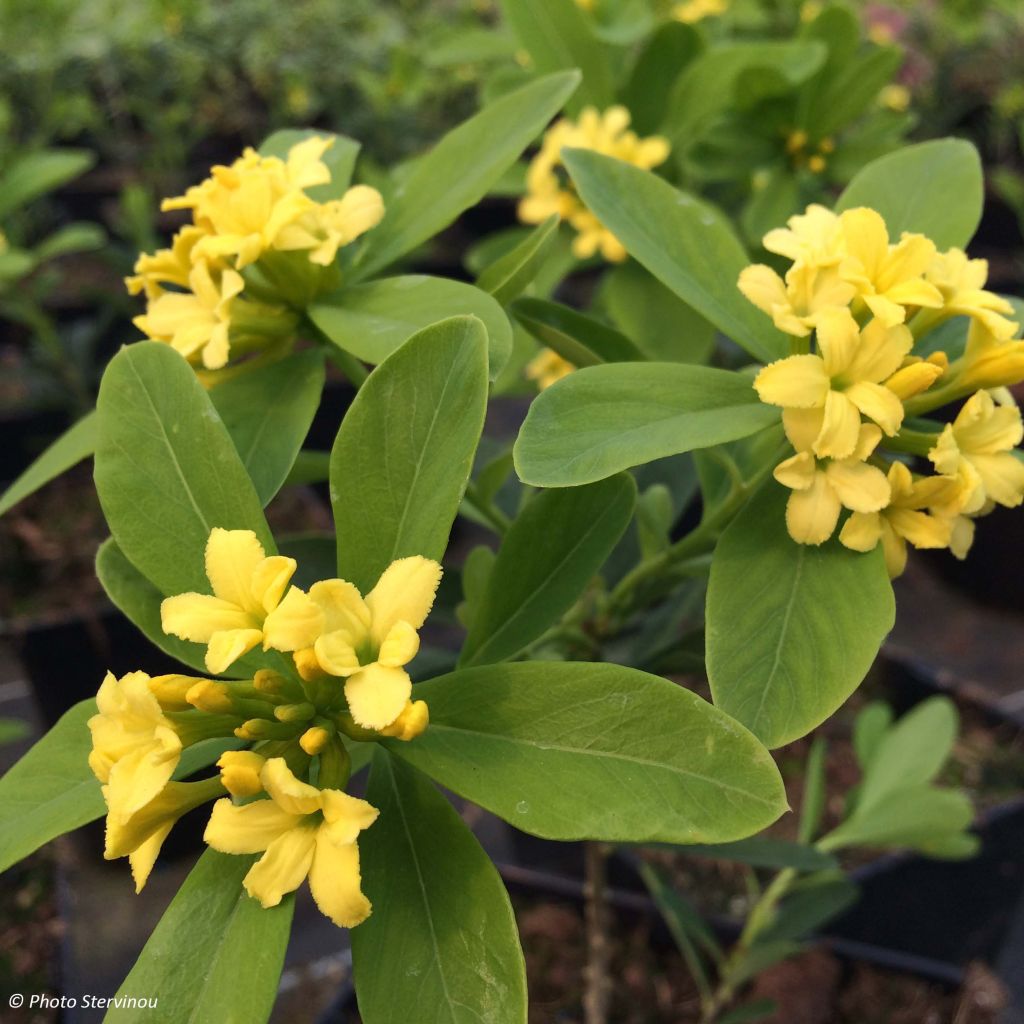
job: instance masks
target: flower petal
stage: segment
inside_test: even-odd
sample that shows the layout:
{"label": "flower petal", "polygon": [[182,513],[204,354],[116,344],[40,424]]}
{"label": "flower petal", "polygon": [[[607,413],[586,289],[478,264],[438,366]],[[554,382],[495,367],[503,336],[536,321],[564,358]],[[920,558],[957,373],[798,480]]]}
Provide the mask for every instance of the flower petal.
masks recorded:
{"label": "flower petal", "polygon": [[205,568],[215,596],[249,612],[261,611],[259,603],[253,599],[251,583],[254,570],[265,559],[265,552],[255,533],[250,530],[228,530],[216,527],[210,532],[205,551]]}
{"label": "flower petal", "polygon": [[853,459],[830,462],[825,470],[825,474],[838,499],[845,507],[857,512],[876,512],[886,507],[891,500],[891,488],[886,475],[878,468]]}
{"label": "flower petal", "polygon": [[262,613],[269,613],[277,608],[297,567],[296,561],[288,557],[277,555],[263,559],[254,569],[251,574],[250,587],[255,605]]}
{"label": "flower petal", "polygon": [[813,447],[815,454],[821,458],[845,459],[852,455],[857,445],[861,424],[860,411],[845,393],[832,391],[828,395],[825,405],[822,427]]}
{"label": "flower petal", "polygon": [[422,625],[432,607],[443,569],[436,561],[419,556],[412,556],[395,561],[385,570],[375,587],[366,597],[366,603],[372,615],[371,637],[376,645],[380,645],[397,621],[406,621],[416,630]]}
{"label": "flower petal", "polygon": [[380,729],[389,725],[399,716],[409,699],[412,691],[411,679],[403,669],[372,664],[347,679],[345,685],[345,695],[351,714],[358,725],[371,729]]}
{"label": "flower petal", "polygon": [[773,474],[776,480],[784,486],[794,490],[804,490],[811,487],[817,472],[815,459],[810,452],[799,452],[776,466]]}
{"label": "flower petal", "polygon": [[233,804],[229,798],[223,798],[214,804],[204,835],[204,841],[215,850],[231,854],[250,854],[265,851],[275,839],[300,824],[304,816],[287,812],[270,799],[262,799],[240,806]]}
{"label": "flower petal", "polygon": [[192,642],[208,643],[213,634],[224,630],[247,629],[256,625],[252,617],[239,607],[217,597],[195,593],[188,593],[167,598],[161,602],[161,624],[164,632]]}
{"label": "flower petal", "polygon": [[854,512],[848,518],[839,535],[840,542],[849,549],[862,552],[867,552],[874,549],[882,536],[882,517],[877,513],[864,513]]}
{"label": "flower petal", "polygon": [[316,838],[315,852],[309,874],[310,890],[317,905],[323,914],[339,927],[352,928],[363,922],[370,915],[372,908],[371,903],[362,892],[358,846],[354,843],[339,846],[331,842],[321,831]]}
{"label": "flower petal", "polygon": [[261,858],[254,864],[245,877],[243,884],[248,894],[259,901],[264,908],[278,905],[285,894],[293,892],[309,874],[314,857],[317,832],[315,825],[303,823],[282,834],[272,841]]}
{"label": "flower petal", "polygon": [[893,391],[879,384],[862,381],[845,389],[845,395],[861,413],[876,423],[890,437],[895,435],[901,426],[904,415],[903,404]]}
{"label": "flower petal", "polygon": [[289,768],[284,758],[276,757],[268,760],[262,769],[260,777],[264,787],[275,803],[288,813],[298,815],[309,815],[321,809],[323,791],[298,779]]}
{"label": "flower petal", "polygon": [[348,677],[361,669],[358,656],[350,640],[350,635],[346,629],[322,634],[316,641],[314,648],[317,662],[323,671],[338,677]]}
{"label": "flower petal", "polygon": [[813,484],[807,489],[792,492],[787,503],[786,522],[789,535],[798,543],[814,545],[820,545],[831,536],[837,523],[841,507],[839,500],[822,472],[816,472]]}
{"label": "flower petal", "polygon": [[277,607],[267,615],[263,625],[263,638],[264,650],[273,649],[284,652],[290,652],[312,647],[324,628],[324,614],[307,593],[296,587],[292,587]]}
{"label": "flower petal", "polygon": [[387,667],[400,667],[405,665],[413,659],[418,652],[420,643],[418,633],[407,621],[397,621],[388,633],[381,645],[378,656],[378,664]]}
{"label": "flower petal", "polygon": [[215,675],[222,674],[239,658],[259,645],[264,636],[262,630],[249,628],[218,631],[210,638],[205,658],[205,663],[208,671]]}
{"label": "flower petal", "polygon": [[315,583],[310,587],[309,596],[323,611],[325,618],[324,631],[328,633],[340,630],[348,632],[353,643],[358,643],[368,632],[371,619],[371,614],[358,589],[350,582],[339,579],[329,579]]}
{"label": "flower petal", "polygon": [[755,378],[754,385],[762,402],[787,408],[820,408],[825,402],[831,385],[823,361],[819,356],[805,354],[792,356],[774,362],[764,367]]}
{"label": "flower petal", "polygon": [[360,831],[365,830],[377,820],[380,812],[366,801],[337,790],[323,790],[323,811],[325,822],[322,829],[331,842],[337,845],[344,845],[354,843]]}

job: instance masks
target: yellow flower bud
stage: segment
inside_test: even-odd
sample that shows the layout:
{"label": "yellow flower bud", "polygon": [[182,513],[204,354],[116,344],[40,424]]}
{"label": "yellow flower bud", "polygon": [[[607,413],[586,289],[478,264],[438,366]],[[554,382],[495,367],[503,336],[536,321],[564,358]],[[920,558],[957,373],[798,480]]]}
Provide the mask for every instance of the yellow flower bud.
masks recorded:
{"label": "yellow flower bud", "polygon": [[381,730],[382,735],[405,741],[412,740],[424,732],[429,723],[429,710],[425,701],[410,702],[394,722],[389,726]]}
{"label": "yellow flower bud", "polygon": [[259,775],[267,759],[252,751],[226,751],[216,762],[220,770],[220,777],[225,789],[234,797],[252,797],[264,791]]}

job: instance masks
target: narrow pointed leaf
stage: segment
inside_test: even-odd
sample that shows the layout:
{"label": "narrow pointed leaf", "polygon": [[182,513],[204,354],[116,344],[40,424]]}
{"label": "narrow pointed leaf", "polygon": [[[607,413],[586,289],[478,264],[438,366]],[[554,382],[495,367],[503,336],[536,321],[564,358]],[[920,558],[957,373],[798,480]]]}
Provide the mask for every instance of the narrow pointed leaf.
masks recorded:
{"label": "narrow pointed leaf", "polygon": [[421,773],[377,750],[371,770],[366,798],[380,810],[380,817],[359,839],[364,889],[374,906],[372,916],[351,933],[355,976],[360,1015],[365,1024],[386,1024],[402,1020],[424,1024],[478,1024],[482,1021],[525,1024],[527,1013],[525,968],[509,898],[492,863],[455,810]]}
{"label": "narrow pointed leaf", "polygon": [[563,150],[563,158],[584,203],[616,235],[632,256],[701,315],[754,356],[767,362],[788,352],[786,340],[766,315],[746,300],[735,285],[740,273],[751,260],[723,214],[703,201],[679,191],[655,175],[594,151]]}
{"label": "narrow pointed leaf", "polygon": [[788,492],[771,480],[750,501],[722,535],[714,554],[709,584],[706,621],[707,667],[715,704],[750,729],[771,749],[803,736],[831,715],[862,682],[894,621],[895,604],[880,547],[867,554],[849,551],[834,538],[820,547],[796,544],[786,532],[785,511]]}
{"label": "narrow pointed leaf", "polygon": [[490,294],[503,306],[514,299],[524,291],[544,264],[558,235],[559,217],[553,213],[549,218],[537,226],[516,246],[482,270],[477,278],[477,286]]}
{"label": "narrow pointed leaf", "polygon": [[6,490],[0,498],[0,515],[75,465],[93,454],[96,442],[97,424],[95,412],[90,412],[72,426],[46,449]]}
{"label": "narrow pointed leaf", "polygon": [[768,752],[739,724],[694,694],[662,678],[617,665],[550,662],[522,662],[467,669],[417,685],[414,692],[430,706],[430,727],[413,743],[385,743],[392,752],[452,790],[490,810],[523,831],[549,839],[596,839],[635,842],[727,842],[757,833],[787,809],[781,778]]}
{"label": "narrow pointed leaf", "polygon": [[574,486],[603,478],[621,470],[668,456],[746,437],[778,421],[778,411],[760,402],[749,378],[731,371],[674,363],[623,363],[591,367],[572,373],[544,391],[531,405],[514,449],[517,473],[524,482],[547,487]]}
{"label": "narrow pointed leaf", "polygon": [[643,361],[643,355],[630,339],[612,327],[562,304],[543,299],[527,297],[515,301],[512,306],[512,314],[533,336],[579,368],[606,362]]}
{"label": "narrow pointed leaf", "polygon": [[463,648],[462,664],[466,666],[487,664],[511,657],[538,638],[570,608],[607,559],[631,519],[637,490],[631,477],[623,474],[585,487],[550,490],[536,496],[514,522],[505,537],[489,575],[486,588],[475,609],[472,624]]}
{"label": "narrow pointed leaf", "polygon": [[470,472],[483,424],[487,395],[487,337],[482,323],[474,317],[454,317],[422,330],[388,358],[371,375],[355,399],[339,430],[331,457],[331,493],[338,544],[338,574],[366,592],[393,560],[414,554],[441,560]]}
{"label": "narrow pointed leaf", "polygon": [[390,194],[384,219],[367,237],[365,256],[358,269],[363,277],[376,273],[441,230],[465,210],[477,203],[561,108],[580,82],[579,72],[566,71],[544,77],[494,101],[483,110],[444,136],[428,154],[418,160],[412,173]]}
{"label": "narrow pointed leaf", "polygon": [[95,474],[97,490],[112,535],[128,559],[165,595],[193,591],[207,592],[209,587],[204,568],[204,549],[212,527],[254,530],[269,554],[274,546],[257,494],[232,441],[208,395],[185,360],[168,346],[155,342],[143,342],[122,349],[109,364],[102,380],[97,407],[99,424]]}

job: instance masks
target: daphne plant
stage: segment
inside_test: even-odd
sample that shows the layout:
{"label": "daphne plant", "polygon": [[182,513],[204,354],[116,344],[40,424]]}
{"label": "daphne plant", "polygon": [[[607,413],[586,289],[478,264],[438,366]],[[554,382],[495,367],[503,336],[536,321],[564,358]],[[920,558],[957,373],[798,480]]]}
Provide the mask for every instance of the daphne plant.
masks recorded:
{"label": "daphne plant", "polygon": [[[76,705],[0,782],[0,866],[105,813],[107,858],[127,857],[139,889],[158,866],[162,843],[184,813],[206,814],[204,852],[123,985],[156,996],[175,1020],[265,1019],[272,1007],[297,891],[306,881],[320,910],[351,935],[360,1013],[368,1024],[399,1019],[525,1021],[525,972],[508,895],[477,840],[436,784],[536,837],[614,843],[724,844],[757,834],[786,812],[785,792],[770,749],[808,734],[860,685],[894,619],[892,584],[905,544],[962,547],[965,524],[995,501],[1017,505],[1022,487],[1008,462],[1021,419],[1003,389],[1021,376],[1010,306],[984,289],[984,267],[961,254],[980,216],[981,180],[975,152],[950,140],[909,149],[865,167],[832,210],[813,208],[765,240],[776,268],[755,264],[723,214],[650,170],[665,147],[627,137],[621,115],[600,123],[624,161],[591,148],[559,150],[556,189],[600,224],[600,250],[625,258],[602,306],[583,314],[542,300],[561,266],[554,215],[480,269],[476,287],[437,278],[375,276],[476,201],[552,118],[577,83],[572,73],[542,78],[490,106],[378,192],[349,190],[353,145],[306,134],[279,137],[174,201],[193,217],[169,251],[141,258],[133,283],[150,303],[141,324],[154,338],[125,346],[105,369],[94,418],[19,487],[35,486],[76,453],[95,449],[95,482],[109,530],[96,569],[110,600],[184,671],[151,677],[146,667],[101,683],[97,700]],[[513,345],[506,309],[577,366],[534,399],[513,448],[482,436],[489,395]],[[263,510],[297,477],[328,481],[334,534],[275,538]],[[302,448],[322,391],[326,358],[346,368],[356,393],[328,454]],[[713,703],[658,674],[683,657],[707,670]],[[489,529],[490,541],[457,558],[447,548],[457,515]],[[951,853],[949,822],[930,822],[909,844]],[[462,623],[458,642],[429,644],[432,625]],[[829,842],[837,850],[871,802],[864,800]],[[709,367],[715,330],[732,342],[720,367]],[[963,408],[946,427],[927,415],[966,397]],[[674,336],[691,329],[708,337],[681,355]],[[698,489],[702,518],[692,530],[679,528]],[[205,985],[194,985],[194,963],[208,964]]]}

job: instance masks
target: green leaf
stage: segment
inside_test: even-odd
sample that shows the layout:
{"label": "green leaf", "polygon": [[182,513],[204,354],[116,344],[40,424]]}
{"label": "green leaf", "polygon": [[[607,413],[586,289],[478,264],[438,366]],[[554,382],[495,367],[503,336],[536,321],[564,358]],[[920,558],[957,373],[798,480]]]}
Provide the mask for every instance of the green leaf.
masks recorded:
{"label": "green leaf", "polygon": [[506,533],[463,647],[461,664],[470,666],[502,661],[520,652],[559,620],[576,601],[612,551],[632,517],[637,486],[628,475],[622,474],[588,486],[547,491],[533,498]]}
{"label": "green leaf", "polygon": [[294,908],[294,896],[287,895],[278,906],[265,909],[242,890],[242,880],[256,858],[249,856],[234,856],[206,850],[170,904],[118,992],[104,1020],[105,1024],[136,1022],[154,1012],[116,1006],[116,998],[132,996],[157,1000],[160,1024],[192,1024],[206,1020],[220,1024],[258,1024],[268,1019],[275,1000]]}
{"label": "green leaf", "polygon": [[53,838],[98,818],[106,812],[98,782],[88,767],[87,759],[92,745],[87,720],[96,713],[95,701],[90,699],[77,704],[64,714],[52,729],[34,745],[0,780],[0,872],[6,869]]}
{"label": "green leaf", "polygon": [[877,47],[861,58],[855,59],[824,81],[823,86],[810,91],[811,97],[803,119],[803,126],[816,139],[838,132],[863,114],[877,99],[880,91],[895,75],[904,59],[903,49],[895,46]]}
{"label": "green leaf", "polygon": [[698,844],[685,846],[682,851],[690,855],[746,864],[755,867],[781,869],[789,868],[801,871],[815,871],[833,869],[838,865],[834,857],[802,842],[795,842],[763,836],[754,836],[729,843],[714,845]]}
{"label": "green leaf", "polygon": [[518,296],[528,287],[547,259],[558,236],[559,219],[557,214],[553,214],[526,235],[522,241],[482,270],[477,279],[477,287],[490,294],[504,306]]}
{"label": "green leaf", "polygon": [[862,773],[866,771],[886,732],[892,724],[893,716],[891,708],[882,701],[873,701],[864,707],[856,717],[853,730],[853,745],[859,767]]}
{"label": "green leaf", "polygon": [[5,717],[0,717],[0,747],[23,739],[30,735],[31,731],[27,722],[20,719]]}
{"label": "green leaf", "polygon": [[816,931],[823,925],[850,907],[858,898],[858,887],[839,870],[824,871],[796,881],[777,910],[770,924],[757,938],[758,943],[801,939]]}
{"label": "green leaf", "polygon": [[838,211],[864,206],[875,208],[885,219],[891,239],[899,239],[901,232],[919,232],[931,238],[940,249],[955,247],[965,248],[977,229],[983,208],[984,188],[981,161],[972,143],[948,137],[903,148],[873,161],[857,174],[843,193],[836,207]]}
{"label": "green leaf", "polygon": [[366,798],[381,811],[378,821],[359,838],[364,890],[374,905],[372,916],[350,933],[360,1017],[367,1024],[388,1024],[402,1020],[424,1024],[477,1024],[484,1021],[527,1022],[527,998],[525,968],[511,905],[494,865],[451,805],[420,773],[378,750],[372,764]]}
{"label": "green leaf", "polygon": [[660,131],[670,139],[677,160],[705,134],[722,111],[732,107],[748,108],[760,100],[786,93],[811,76],[822,65],[827,52],[824,45],[817,41],[757,42],[728,43],[710,48],[690,63],[672,87],[666,115]]}
{"label": "green leaf", "polygon": [[334,142],[324,153],[322,160],[331,173],[331,181],[326,184],[312,187],[304,191],[318,203],[341,198],[349,187],[361,146],[358,142],[345,136],[311,129],[282,129],[271,134],[258,149],[265,156],[275,156],[286,160],[291,147],[313,136],[334,138]]}
{"label": "green leaf", "polygon": [[606,273],[602,282],[602,299],[613,320],[624,333],[635,341],[649,359],[701,364],[706,364],[716,344],[714,327],[641,266],[633,262],[627,262]]}
{"label": "green leaf", "polygon": [[274,363],[244,372],[213,388],[210,397],[235,445],[239,456],[264,507],[277,494],[291,470],[319,404],[325,377],[323,355],[315,350],[291,355]]}
{"label": "green leaf", "polygon": [[332,342],[361,359],[378,365],[415,333],[439,321],[455,315],[474,315],[486,326],[489,344],[489,374],[492,380],[505,364],[512,349],[512,328],[498,301],[484,291],[462,282],[421,275],[408,275],[389,278],[350,287],[332,296],[321,297],[308,311],[310,318]]}
{"label": "green leaf", "polygon": [[205,545],[213,527],[254,530],[269,554],[275,549],[256,491],[216,410],[189,364],[169,346],[156,342],[143,342],[122,348],[107,367],[101,383],[97,407],[99,428],[95,464],[96,487],[111,533],[126,556],[164,595],[209,590],[204,564]]}
{"label": "green leaf", "polygon": [[0,176],[0,220],[39,196],[57,188],[83,173],[95,163],[95,157],[90,151],[71,149],[51,149],[28,153],[15,159]]}
{"label": "green leaf", "polygon": [[950,755],[957,735],[959,718],[955,705],[949,698],[937,695],[924,701],[903,716],[878,739],[864,773],[857,799],[857,813],[866,813],[890,791],[900,787],[926,784],[933,781]]}
{"label": "green leaf", "polygon": [[95,412],[90,412],[78,421],[47,448],[7,489],[0,498],[0,515],[5,513],[20,501],[92,454],[95,448],[97,431],[97,420]]}
{"label": "green leaf", "polygon": [[815,736],[811,743],[805,762],[803,796],[798,833],[798,840],[802,843],[811,843],[818,833],[824,813],[827,795],[827,783],[825,759],[828,745],[822,736]]}
{"label": "green leaf", "polygon": [[35,259],[41,262],[74,253],[99,249],[105,244],[107,236],[103,229],[97,224],[86,222],[77,222],[66,225],[52,233],[34,247],[33,252]]}
{"label": "green leaf", "polygon": [[581,80],[577,71],[546,76],[502,97],[443,137],[427,155],[418,160],[412,174],[390,195],[384,220],[368,235],[359,270],[363,277],[374,274],[440,231],[465,210],[477,203],[561,108]]}
{"label": "green leaf", "polygon": [[541,393],[531,405],[514,448],[517,472],[524,482],[540,486],[573,486],[601,479],[621,470],[666,456],[715,445],[750,435],[778,420],[777,412],[759,401],[749,378],[730,371],[673,363],[625,363],[591,367],[572,373]]}
{"label": "green leaf", "polygon": [[723,534],[715,551],[710,577],[707,606],[707,668],[715,705],[741,722],[772,749],[803,736],[831,715],[861,683],[894,621],[895,604],[880,547],[867,554],[850,551],[834,539],[819,547],[795,544],[786,532],[785,509],[788,492],[770,480],[748,503]]}
{"label": "green leaf", "polygon": [[971,804],[966,795],[958,791],[934,788],[925,783],[890,790],[867,809],[857,808],[853,815],[819,842],[823,849],[833,850],[853,846],[884,847],[892,846],[918,848],[956,838],[970,825],[973,815]]}
{"label": "green leaf", "polygon": [[605,362],[617,362],[643,360],[643,355],[625,335],[603,323],[562,304],[538,298],[520,298],[512,304],[511,311],[518,322],[541,342],[578,367],[592,366]]}
{"label": "green leaf", "polygon": [[681,299],[754,356],[766,361],[785,355],[789,344],[767,317],[743,297],[736,285],[740,272],[752,261],[723,214],[705,202],[680,191],[649,172],[592,151],[565,149],[562,156],[582,199],[634,257]]}
{"label": "green leaf", "polygon": [[703,48],[702,34],[695,26],[673,21],[662,25],[648,37],[637,57],[622,95],[622,102],[631,114],[631,127],[641,136],[659,131],[666,114],[671,93],[671,85]]}
{"label": "green leaf", "polygon": [[431,716],[430,728],[413,743],[384,741],[393,753],[432,776],[436,781],[532,835],[559,840],[593,839],[634,842],[726,842],[759,832],[786,810],[785,796],[779,772],[767,751],[742,727],[698,696],[662,678],[613,664],[526,662],[472,668],[416,685],[416,697],[427,701]]}
{"label": "green leaf", "polygon": [[577,114],[587,103],[603,110],[614,102],[614,85],[607,50],[594,34],[589,20],[573,0],[502,0],[501,6],[504,16],[522,46],[529,54],[535,66],[541,73],[577,69],[582,73],[579,90],[565,108],[571,114]]}
{"label": "green leaf", "polygon": [[331,493],[338,544],[338,573],[366,593],[393,560],[414,554],[440,560],[469,477],[483,424],[487,395],[487,337],[482,323],[474,317],[454,317],[420,331],[378,367],[361,388],[339,430],[331,456]]}

